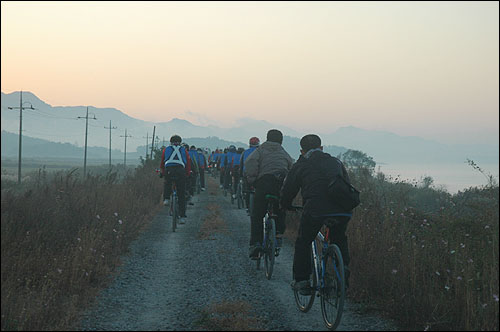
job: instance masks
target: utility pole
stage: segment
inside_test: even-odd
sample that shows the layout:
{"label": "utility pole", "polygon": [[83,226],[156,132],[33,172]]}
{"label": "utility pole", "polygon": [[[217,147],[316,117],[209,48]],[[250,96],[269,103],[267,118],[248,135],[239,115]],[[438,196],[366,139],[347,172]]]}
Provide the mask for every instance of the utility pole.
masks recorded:
{"label": "utility pole", "polygon": [[111,124],[111,119],[110,122],[109,128],[108,127],[104,127],[105,129],[109,129],[110,131],[109,136],[109,168],[111,171],[111,130],[113,129],[117,129],[117,127],[112,127]]}
{"label": "utility pole", "polygon": [[148,134],[149,134],[147,131],[146,142],[146,153],[145,157],[146,155],[146,161],[148,158],[148,150],[149,138]]}
{"label": "utility pole", "polygon": [[152,138],[151,153],[151,159],[155,158],[153,156],[153,147],[154,143],[155,131],[155,127],[157,126],[154,126],[153,134]]}
{"label": "utility pole", "polygon": [[[18,160],[18,184],[22,183],[21,182],[21,167],[22,137],[22,112],[23,108],[22,95],[22,91],[20,91],[20,106],[18,107],[8,107],[8,109],[15,109],[19,108],[20,112],[20,116],[19,137],[19,150],[18,155],[19,153]],[[31,104],[31,107],[23,107],[26,109],[30,109],[34,110],[33,106]]]}
{"label": "utility pole", "polygon": [[165,146],[165,139],[163,135],[163,141],[162,146]]}
{"label": "utility pole", "polygon": [[[85,180],[86,176],[86,168],[87,150],[87,145],[88,127],[88,105],[87,108],[86,117],[78,117],[78,119],[83,118],[87,119],[86,120],[86,124],[85,139],[84,158],[84,173],[83,175]],[[94,115],[93,119],[96,120],[95,115]]]}
{"label": "utility pole", "polygon": [[132,137],[131,135],[127,135],[127,129],[125,129],[125,135],[123,136],[123,135],[119,137],[124,137],[125,137],[125,144],[124,159],[124,168],[126,165],[126,147],[127,137]]}

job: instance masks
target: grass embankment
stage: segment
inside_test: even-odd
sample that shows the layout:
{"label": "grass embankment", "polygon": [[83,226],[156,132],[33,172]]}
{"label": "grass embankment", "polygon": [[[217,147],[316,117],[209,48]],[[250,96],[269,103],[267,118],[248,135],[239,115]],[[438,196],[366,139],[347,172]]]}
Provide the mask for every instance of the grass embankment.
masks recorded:
{"label": "grass embankment", "polygon": [[[402,325],[412,329],[441,330],[499,330],[499,189],[497,185],[480,188],[472,188],[454,195],[422,184],[416,185],[386,178],[381,172],[374,176],[366,169],[351,173],[351,179],[355,186],[360,189],[362,204],[356,208],[347,232],[351,258],[351,274],[349,295],[356,300],[374,303],[398,320]],[[299,219],[296,214],[291,214],[287,221],[294,240]]]}
{"label": "grass embankment", "polygon": [[45,176],[32,176],[31,181],[22,184],[22,188],[7,189],[2,183],[1,205],[1,330],[63,330],[75,328],[79,314],[92,300],[100,289],[106,285],[115,269],[120,263],[120,256],[126,251],[129,244],[149,222],[161,206],[162,182],[154,171],[156,164],[150,162],[118,180],[115,172],[104,176],[89,175],[85,182],[71,172],[58,172],[49,179]]}

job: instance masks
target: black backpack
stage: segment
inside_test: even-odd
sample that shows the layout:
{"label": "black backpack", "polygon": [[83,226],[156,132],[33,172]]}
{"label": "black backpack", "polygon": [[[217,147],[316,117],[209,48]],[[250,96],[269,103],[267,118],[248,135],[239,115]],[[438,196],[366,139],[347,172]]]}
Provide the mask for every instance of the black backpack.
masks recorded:
{"label": "black backpack", "polygon": [[[338,175],[334,179],[329,182],[328,187],[328,194],[330,199],[337,205],[338,205],[347,211],[350,211],[356,207],[360,204],[360,193],[344,176]],[[340,164],[343,173],[344,168],[341,162],[337,159]]]}

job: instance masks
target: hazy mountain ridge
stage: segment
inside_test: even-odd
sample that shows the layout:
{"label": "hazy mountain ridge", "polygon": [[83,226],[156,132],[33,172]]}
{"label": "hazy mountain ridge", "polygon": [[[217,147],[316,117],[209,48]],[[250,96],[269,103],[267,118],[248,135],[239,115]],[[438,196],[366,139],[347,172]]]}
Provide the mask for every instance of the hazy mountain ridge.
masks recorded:
{"label": "hazy mountain ridge", "polygon": [[[109,127],[109,121],[119,129],[112,130],[112,148],[122,150],[124,145],[123,136],[127,128],[127,135],[132,135],[127,141],[127,150],[134,151],[140,146],[145,147],[146,137],[151,141],[153,126],[156,126],[155,136],[168,142],[171,135],[178,134],[187,141],[191,137],[218,137],[221,141],[234,142],[247,148],[248,139],[256,135],[263,143],[268,130],[273,128],[280,129],[286,138],[291,136],[291,140],[285,139],[284,147],[296,160],[300,150],[299,139],[303,134],[287,127],[273,124],[266,121],[247,118],[237,119],[235,128],[223,128],[212,125],[200,126],[183,119],[175,118],[169,121],[156,123],[133,118],[114,108],[97,108],[89,106],[89,125],[88,146],[109,147],[109,130],[103,127]],[[469,145],[449,145],[415,136],[400,136],[389,132],[362,129],[347,125],[330,134],[320,134],[326,151],[335,155],[349,148],[363,151],[374,158],[377,163],[463,163],[468,157],[478,162],[498,163],[498,141],[488,145],[481,144]],[[23,92],[23,101],[30,101],[37,110],[33,111],[29,110],[23,112],[23,135],[47,139],[46,136],[54,135],[52,140],[67,143],[77,143],[82,147],[85,136],[85,119],[76,119],[85,115],[86,106],[52,106],[44,102],[30,92]],[[19,91],[8,94],[1,93],[1,109],[2,129],[14,133],[19,131],[19,110],[7,110],[8,106],[19,107]],[[98,120],[92,120],[94,113]]]}

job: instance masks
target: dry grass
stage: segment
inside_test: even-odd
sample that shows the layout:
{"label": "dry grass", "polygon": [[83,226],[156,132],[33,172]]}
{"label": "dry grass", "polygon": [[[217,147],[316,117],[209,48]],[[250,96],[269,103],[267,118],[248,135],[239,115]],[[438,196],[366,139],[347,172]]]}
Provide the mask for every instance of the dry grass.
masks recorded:
{"label": "dry grass", "polygon": [[218,303],[213,303],[202,311],[202,317],[196,324],[202,328],[213,331],[254,331],[263,330],[260,326],[258,319],[251,312],[251,306],[248,302],[240,301],[225,301]]}
{"label": "dry grass", "polygon": [[161,206],[160,201],[162,181],[155,176],[153,164],[139,169],[119,181],[111,175],[105,177],[89,176],[87,180],[83,181],[70,172],[59,172],[50,180],[37,178],[33,183],[22,184],[30,189],[22,191],[2,190],[1,199],[1,302],[1,330],[65,330],[73,328],[81,312],[93,299],[99,290],[109,282],[115,269],[120,263],[120,257],[127,249],[129,243],[141,232]]}
{"label": "dry grass", "polygon": [[203,240],[213,240],[216,233],[221,233],[226,234],[228,233],[227,226],[221,215],[220,207],[216,204],[207,204],[208,215],[204,219],[196,238]]}

